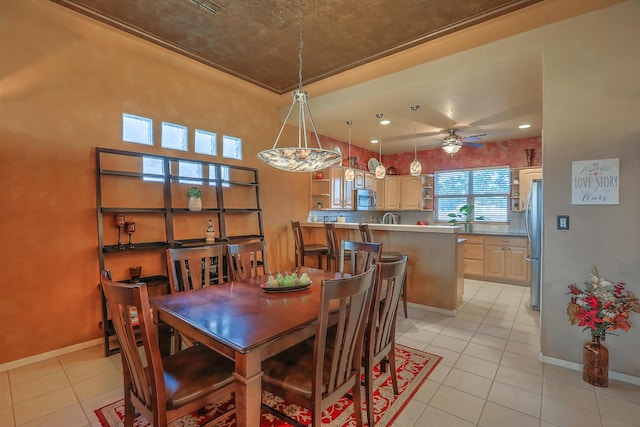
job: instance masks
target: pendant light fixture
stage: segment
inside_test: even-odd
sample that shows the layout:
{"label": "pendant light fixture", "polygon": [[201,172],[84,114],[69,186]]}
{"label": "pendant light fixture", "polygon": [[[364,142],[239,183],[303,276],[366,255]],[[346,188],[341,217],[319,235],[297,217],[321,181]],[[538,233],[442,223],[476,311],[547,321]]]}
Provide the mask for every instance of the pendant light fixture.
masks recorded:
{"label": "pendant light fixture", "polygon": [[410,174],[413,176],[419,176],[422,171],[422,167],[420,163],[417,158],[417,143],[416,122],[417,111],[420,109],[420,105],[411,105],[410,107],[413,112],[414,110],[414,159],[410,165]]}
{"label": "pendant light fixture", "polygon": [[[382,163],[381,158],[381,151],[382,139],[381,132],[380,130],[379,141],[378,140],[379,148],[379,164],[376,166],[375,171],[375,178],[378,179],[384,179],[386,174],[386,169]],[[376,118],[377,117],[379,122],[384,116],[384,114],[380,113],[376,114]]]}
{"label": "pendant light fixture", "polygon": [[[292,95],[293,101],[285,118],[272,149],[261,151],[258,155],[259,159],[269,165],[282,170],[292,172],[311,172],[320,170],[342,161],[342,156],[339,152],[322,148],[315,124],[308,105],[308,94],[302,89],[302,73],[303,61],[302,57],[303,43],[303,0],[299,0],[299,83],[298,88]],[[297,103],[299,107],[298,126],[298,147],[277,148],[278,143],[293,109]],[[307,128],[306,117],[307,115],[316,139],[318,147],[309,147],[307,140]]]}
{"label": "pendant light fixture", "polygon": [[353,123],[353,121],[351,120],[347,120],[346,123],[349,127],[348,146],[348,167],[345,171],[344,179],[349,182],[354,181],[355,173],[351,166],[351,127]]}

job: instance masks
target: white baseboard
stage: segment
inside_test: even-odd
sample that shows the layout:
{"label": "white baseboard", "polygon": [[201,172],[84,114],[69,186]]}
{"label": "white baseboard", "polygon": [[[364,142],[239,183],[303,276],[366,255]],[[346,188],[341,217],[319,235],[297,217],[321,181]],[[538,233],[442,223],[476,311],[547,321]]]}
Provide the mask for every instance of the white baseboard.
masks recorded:
{"label": "white baseboard", "polygon": [[104,338],[98,338],[93,340],[58,349],[54,350],[48,352],[9,362],[0,365],[0,372],[3,372],[49,359],[98,345],[104,342]]}
{"label": "white baseboard", "polygon": [[[546,363],[566,368],[577,371],[582,371],[583,367],[583,364],[545,356],[541,352],[539,355],[539,360]],[[609,378],[636,385],[640,385],[640,377],[638,377],[620,373],[613,371],[609,371]]]}

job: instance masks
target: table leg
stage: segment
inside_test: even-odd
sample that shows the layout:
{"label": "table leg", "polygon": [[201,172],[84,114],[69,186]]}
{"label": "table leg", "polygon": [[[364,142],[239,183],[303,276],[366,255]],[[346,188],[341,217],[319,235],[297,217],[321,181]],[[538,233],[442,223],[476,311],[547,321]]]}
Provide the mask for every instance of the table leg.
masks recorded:
{"label": "table leg", "polygon": [[261,408],[261,377],[262,375],[260,351],[256,351],[245,354],[236,353],[235,358],[235,369],[234,376],[237,382],[235,401],[236,409],[236,423],[237,427],[255,427],[261,424],[260,416]]}

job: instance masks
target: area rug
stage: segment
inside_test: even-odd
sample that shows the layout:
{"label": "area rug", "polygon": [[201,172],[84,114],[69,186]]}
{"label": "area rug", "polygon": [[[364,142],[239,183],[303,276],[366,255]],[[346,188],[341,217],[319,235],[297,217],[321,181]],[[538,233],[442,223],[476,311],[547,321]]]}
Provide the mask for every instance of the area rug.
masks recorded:
{"label": "area rug", "polygon": [[[396,359],[399,391],[399,395],[394,395],[389,372],[381,373],[378,365],[374,370],[374,414],[377,427],[390,426],[440,361],[441,357],[397,344],[396,351]],[[213,405],[208,406],[200,413],[192,413],[170,424],[171,427],[199,427],[214,419],[233,403],[233,397],[230,395]],[[353,425],[353,405],[349,399],[343,398],[323,413],[322,424],[341,427]],[[286,402],[270,393],[264,392],[262,398],[264,403],[300,422],[307,425],[311,423],[311,414],[309,410]],[[94,411],[102,427],[123,427],[124,411],[123,399]],[[263,411],[261,427],[291,427],[287,423]],[[235,427],[235,418],[231,416],[219,423],[219,427]],[[146,427],[150,425],[141,415],[135,420],[134,427]],[[366,406],[363,401],[363,412]],[[362,395],[364,401],[364,388]]]}

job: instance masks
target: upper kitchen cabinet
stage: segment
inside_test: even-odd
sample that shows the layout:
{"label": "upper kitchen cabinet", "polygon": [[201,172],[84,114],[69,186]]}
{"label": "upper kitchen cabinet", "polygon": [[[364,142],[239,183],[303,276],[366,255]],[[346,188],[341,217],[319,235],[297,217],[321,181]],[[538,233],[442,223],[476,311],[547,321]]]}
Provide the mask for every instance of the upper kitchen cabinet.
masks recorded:
{"label": "upper kitchen cabinet", "polygon": [[389,210],[401,210],[402,185],[402,178],[399,176],[387,176],[384,180],[384,209]]}
{"label": "upper kitchen cabinet", "polygon": [[375,177],[373,181],[374,189],[376,192],[376,209],[381,210],[385,209],[385,189],[386,187],[384,179],[375,179]]}
{"label": "upper kitchen cabinet", "polygon": [[422,181],[420,176],[403,176],[401,179],[401,195],[400,206],[401,210],[420,210],[422,206],[421,196],[422,188]]}
{"label": "upper kitchen cabinet", "polygon": [[[332,166],[318,173],[311,175],[310,182],[310,197],[311,209],[342,209],[349,210],[353,209],[353,192],[357,178],[353,181],[344,181],[344,168],[337,166]],[[364,175],[361,182],[364,184]]]}
{"label": "upper kitchen cabinet", "polygon": [[369,190],[376,190],[375,175],[371,173],[365,172],[364,176],[364,180],[365,184],[364,189]]}
{"label": "upper kitchen cabinet", "polygon": [[524,211],[526,208],[527,199],[531,186],[531,181],[535,179],[542,179],[542,168],[537,167],[535,168],[524,168],[512,171],[511,202],[512,211]]}
{"label": "upper kitchen cabinet", "polygon": [[434,200],[433,196],[434,192],[433,190],[434,180],[434,174],[428,174],[420,176],[421,182],[421,209],[425,211],[434,211]]}

